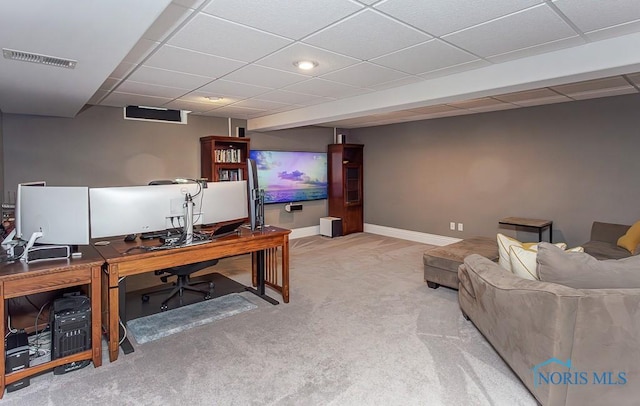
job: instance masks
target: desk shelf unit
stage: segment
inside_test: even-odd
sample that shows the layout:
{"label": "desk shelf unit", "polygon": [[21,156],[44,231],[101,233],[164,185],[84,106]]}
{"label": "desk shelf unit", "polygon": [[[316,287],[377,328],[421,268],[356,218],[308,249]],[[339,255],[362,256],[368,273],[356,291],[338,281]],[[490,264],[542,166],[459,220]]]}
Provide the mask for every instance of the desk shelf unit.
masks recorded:
{"label": "desk shelf unit", "polygon": [[248,176],[247,161],[250,150],[250,140],[246,138],[222,136],[209,136],[200,138],[201,150],[201,176],[213,182],[228,181],[247,180]]}
{"label": "desk shelf unit", "polygon": [[[17,382],[29,377],[69,363],[87,360],[93,361],[94,367],[99,367],[102,362],[101,337],[101,293],[100,286],[102,267],[104,260],[91,246],[81,246],[82,258],[32,262],[28,264],[21,261],[0,264],[0,314],[4,315],[0,326],[0,333],[3,337],[8,332],[7,319],[7,300],[38,293],[55,291],[77,286],[84,286],[91,300],[91,345],[90,349],[7,374],[5,362],[0,362],[0,399],[4,394],[4,390],[7,385]],[[5,341],[0,339],[0,353],[5,354]]]}

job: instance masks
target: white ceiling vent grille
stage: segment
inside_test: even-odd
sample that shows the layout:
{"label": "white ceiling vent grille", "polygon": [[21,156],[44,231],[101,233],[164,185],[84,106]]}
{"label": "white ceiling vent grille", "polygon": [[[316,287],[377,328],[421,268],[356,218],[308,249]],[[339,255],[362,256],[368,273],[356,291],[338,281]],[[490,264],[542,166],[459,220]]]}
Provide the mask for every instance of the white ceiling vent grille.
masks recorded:
{"label": "white ceiling vent grille", "polygon": [[4,58],[13,60],[36,63],[53,66],[74,69],[78,61],[39,54],[3,48],[3,54]]}

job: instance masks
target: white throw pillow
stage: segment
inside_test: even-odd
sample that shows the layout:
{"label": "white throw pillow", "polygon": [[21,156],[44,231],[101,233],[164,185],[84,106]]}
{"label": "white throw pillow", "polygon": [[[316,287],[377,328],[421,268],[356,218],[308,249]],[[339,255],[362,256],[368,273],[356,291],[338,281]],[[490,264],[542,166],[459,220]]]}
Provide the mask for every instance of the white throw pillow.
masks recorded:
{"label": "white throw pillow", "polygon": [[[537,271],[537,243],[534,249],[528,249],[514,245],[510,247],[510,263],[512,272],[517,275],[525,279],[536,280],[540,280]],[[566,250],[568,252],[584,252],[584,248],[579,246]],[[557,243],[553,245],[563,248],[561,245],[567,246],[563,243]]]}
{"label": "white throw pillow", "polygon": [[[497,241],[499,252],[499,263],[504,269],[512,272],[511,262],[510,255],[510,248],[514,246],[535,251],[537,251],[538,243],[536,242],[524,243],[500,233],[497,233]],[[553,244],[564,250],[567,247],[565,243],[557,243]]]}

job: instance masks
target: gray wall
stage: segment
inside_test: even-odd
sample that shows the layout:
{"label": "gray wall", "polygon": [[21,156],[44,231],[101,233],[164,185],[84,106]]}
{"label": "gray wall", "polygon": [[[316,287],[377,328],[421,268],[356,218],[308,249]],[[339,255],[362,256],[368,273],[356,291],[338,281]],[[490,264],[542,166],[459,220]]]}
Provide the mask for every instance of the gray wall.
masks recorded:
{"label": "gray wall", "polygon": [[[531,233],[498,228],[498,219],[507,216],[519,216],[554,220],[554,240],[576,245],[588,240],[591,223],[595,220],[631,224],[640,219],[640,160],[637,155],[640,150],[640,96],[630,95],[575,102],[351,130],[349,142],[365,143],[365,222],[380,225],[460,238],[475,235],[494,235],[499,231],[524,239],[532,237]],[[464,232],[448,230],[451,221],[464,223]]]}
{"label": "gray wall", "polygon": [[[124,120],[122,109],[118,108],[94,106],[83,111],[74,118],[65,118],[4,114],[0,127],[4,152],[3,166],[5,190],[15,192],[18,182],[45,180],[52,185],[83,185],[92,187],[111,186],[142,185],[153,179],[200,176],[200,151],[199,138],[208,135],[227,135],[229,131],[228,119],[202,116],[189,116],[187,125]],[[333,136],[332,128],[304,128],[277,132],[248,134],[253,149],[325,151]],[[267,221],[271,224],[292,228],[318,225],[320,217],[326,216],[326,200],[304,203],[303,212],[290,213],[284,212],[284,205],[269,205],[266,210]],[[246,127],[246,121],[233,119],[231,123],[233,135],[237,127]]]}

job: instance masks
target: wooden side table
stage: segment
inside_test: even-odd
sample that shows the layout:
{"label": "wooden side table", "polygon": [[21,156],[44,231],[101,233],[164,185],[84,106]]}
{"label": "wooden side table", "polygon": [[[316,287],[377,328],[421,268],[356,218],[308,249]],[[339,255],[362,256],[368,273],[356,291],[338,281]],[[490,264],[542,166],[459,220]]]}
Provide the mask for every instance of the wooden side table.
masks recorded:
{"label": "wooden side table", "polygon": [[500,220],[499,223],[501,225],[512,225],[518,227],[535,228],[538,232],[539,242],[542,241],[542,233],[545,228],[549,228],[549,242],[551,243],[553,241],[552,234],[553,236],[552,227],[553,222],[551,220],[535,219],[526,218],[520,217],[507,217]]}

